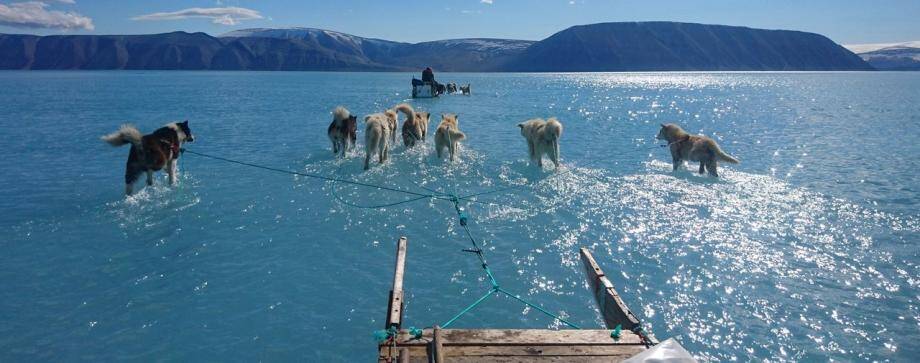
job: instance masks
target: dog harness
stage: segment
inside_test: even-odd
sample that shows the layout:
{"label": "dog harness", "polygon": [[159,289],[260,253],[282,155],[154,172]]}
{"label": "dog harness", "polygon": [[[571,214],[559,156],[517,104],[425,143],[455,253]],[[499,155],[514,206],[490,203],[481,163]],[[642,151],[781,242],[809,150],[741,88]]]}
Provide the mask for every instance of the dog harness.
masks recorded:
{"label": "dog harness", "polygon": [[180,150],[180,146],[178,142],[174,143],[172,141],[165,139],[159,139],[160,143],[165,146],[169,149],[171,154],[171,158],[178,158]]}
{"label": "dog harness", "polygon": [[680,146],[679,145],[679,144],[685,141],[689,141],[690,139],[690,135],[688,135],[683,138],[679,140],[677,140],[668,144],[667,146],[676,145]]}

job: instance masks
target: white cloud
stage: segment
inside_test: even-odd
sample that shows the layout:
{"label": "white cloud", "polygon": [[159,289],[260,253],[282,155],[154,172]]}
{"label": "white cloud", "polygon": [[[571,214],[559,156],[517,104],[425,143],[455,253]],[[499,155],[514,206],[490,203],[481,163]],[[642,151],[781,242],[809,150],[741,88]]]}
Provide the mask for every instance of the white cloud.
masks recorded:
{"label": "white cloud", "polygon": [[202,18],[211,19],[211,23],[225,25],[235,25],[242,21],[247,20],[262,19],[264,18],[258,11],[250,9],[238,7],[217,7],[213,8],[193,8],[185,9],[173,12],[162,12],[149,14],[133,17],[132,20],[178,20],[192,18]]}
{"label": "white cloud", "polygon": [[[92,19],[74,12],[65,12],[52,10],[48,10],[49,4],[39,1],[28,1],[8,4],[0,4],[0,25],[24,28],[37,28],[60,29],[68,30],[73,29],[77,29],[94,30],[94,25]],[[62,2],[73,4],[73,0],[63,0]]]}
{"label": "white cloud", "polygon": [[480,0],[480,3],[491,5],[493,4],[493,0]]}

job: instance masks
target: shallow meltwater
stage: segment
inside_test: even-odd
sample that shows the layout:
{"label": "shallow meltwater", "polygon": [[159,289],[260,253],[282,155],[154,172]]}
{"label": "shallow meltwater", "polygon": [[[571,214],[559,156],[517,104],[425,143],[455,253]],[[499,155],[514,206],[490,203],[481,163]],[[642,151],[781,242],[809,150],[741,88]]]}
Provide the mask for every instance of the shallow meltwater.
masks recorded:
{"label": "shallow meltwater", "polygon": [[[251,360],[366,361],[375,355],[373,332],[383,326],[397,238],[409,237],[404,325],[422,327],[443,324],[491,287],[458,220],[450,196],[461,197],[470,228],[500,286],[580,326],[599,329],[604,326],[587,286],[577,248],[588,247],[647,329],[659,339],[674,337],[701,361],[909,360],[920,355],[920,265],[917,172],[916,115],[920,113],[920,75],[843,73],[441,74],[444,80],[474,84],[474,95],[407,101],[407,79],[398,74],[211,72],[109,72],[25,73],[0,73],[0,121],[19,125],[2,129],[12,149],[31,150],[15,162],[4,160],[0,249],[0,360]],[[432,140],[415,148],[393,147],[389,160],[364,171],[363,130],[359,127],[359,147],[340,159],[333,156],[325,132],[334,106],[342,104],[360,116],[403,102],[432,113],[431,130],[445,113],[457,113],[464,139],[456,163],[436,159]],[[187,118],[197,139],[188,150],[277,169],[259,169],[187,153],[181,158],[179,186],[166,186],[164,174],[130,198],[121,196],[126,149],[111,148],[96,139],[130,120],[147,132],[168,121]],[[709,135],[742,164],[720,164],[720,179],[697,174],[693,162],[673,172],[669,154],[653,140],[660,123],[677,122],[691,132]],[[567,328],[562,324],[505,296],[496,296],[452,324],[458,328]],[[550,115],[563,121],[562,162],[558,170],[547,161],[543,170],[529,164],[517,122]],[[387,187],[386,189],[313,178],[310,174]]]}

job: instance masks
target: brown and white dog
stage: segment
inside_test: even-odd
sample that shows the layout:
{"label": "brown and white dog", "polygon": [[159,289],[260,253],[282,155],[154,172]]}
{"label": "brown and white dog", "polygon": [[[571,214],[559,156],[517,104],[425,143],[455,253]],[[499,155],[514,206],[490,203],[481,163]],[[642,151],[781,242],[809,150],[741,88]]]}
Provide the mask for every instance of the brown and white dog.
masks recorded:
{"label": "brown and white dog", "polygon": [[356,144],[356,139],[357,121],[356,116],[350,114],[348,110],[341,106],[337,106],[333,112],[333,121],[329,126],[327,131],[329,139],[332,143],[332,150],[334,154],[338,155],[340,151],[343,158],[347,151]]}
{"label": "brown and white dog", "polygon": [[400,104],[395,108],[406,114],[407,119],[403,122],[401,131],[404,144],[407,148],[414,147],[417,143],[422,142],[426,139],[428,126],[430,117],[430,113],[426,112],[416,112],[407,104]]}
{"label": "brown and white dog", "polygon": [[527,140],[529,156],[532,163],[535,162],[538,166],[542,167],[542,160],[544,154],[548,155],[558,170],[559,164],[559,140],[562,134],[563,128],[562,124],[555,118],[549,118],[548,120],[538,119],[532,119],[518,124],[522,135]]}
{"label": "brown and white dog", "polygon": [[143,135],[132,125],[122,125],[118,131],[105,135],[101,139],[113,146],[121,146],[127,144],[131,144],[125,172],[125,194],[130,196],[133,192],[133,185],[142,172],[146,172],[148,186],[153,184],[153,173],[165,167],[168,174],[170,186],[176,184],[176,162],[180,155],[180,150],[183,143],[195,141],[193,136],[187,121],[168,124],[147,135]]}
{"label": "brown and white dog", "polygon": [[708,137],[700,135],[691,135],[675,124],[661,124],[661,129],[656,137],[657,139],[667,141],[670,149],[673,165],[673,170],[677,170],[683,160],[700,162],[699,173],[702,174],[708,170],[709,174],[714,177],[718,177],[717,166],[717,161],[725,161],[731,163],[738,164],[739,160],[723,152],[717,143],[712,139]]}
{"label": "brown and white dog", "polygon": [[454,114],[442,114],[442,119],[436,131],[435,138],[435,146],[438,158],[442,157],[443,149],[448,148],[450,159],[452,161],[456,160],[457,149],[459,141],[466,139],[466,135],[459,130],[458,116]]}

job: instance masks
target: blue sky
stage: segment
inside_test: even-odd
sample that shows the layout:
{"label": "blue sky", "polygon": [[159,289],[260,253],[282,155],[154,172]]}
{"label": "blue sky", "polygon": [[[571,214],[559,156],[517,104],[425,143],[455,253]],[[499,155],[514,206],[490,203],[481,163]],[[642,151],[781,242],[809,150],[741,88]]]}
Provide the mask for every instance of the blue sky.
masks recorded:
{"label": "blue sky", "polygon": [[539,40],[572,25],[614,21],[676,21],[749,26],[758,28],[799,30],[820,33],[842,44],[909,41],[920,40],[920,0],[884,0],[878,1],[830,0],[810,1],[727,0],[698,1],[686,0],[643,1],[621,0],[439,0],[417,1],[333,0],[319,1],[289,0],[217,0],[195,1],[163,0],[153,1],[131,0],[0,0],[0,33],[62,34],[139,34],[175,31],[200,31],[215,35],[232,30],[253,27],[279,27],[302,26],[329,29],[362,36],[409,42],[470,37],[485,37]]}

